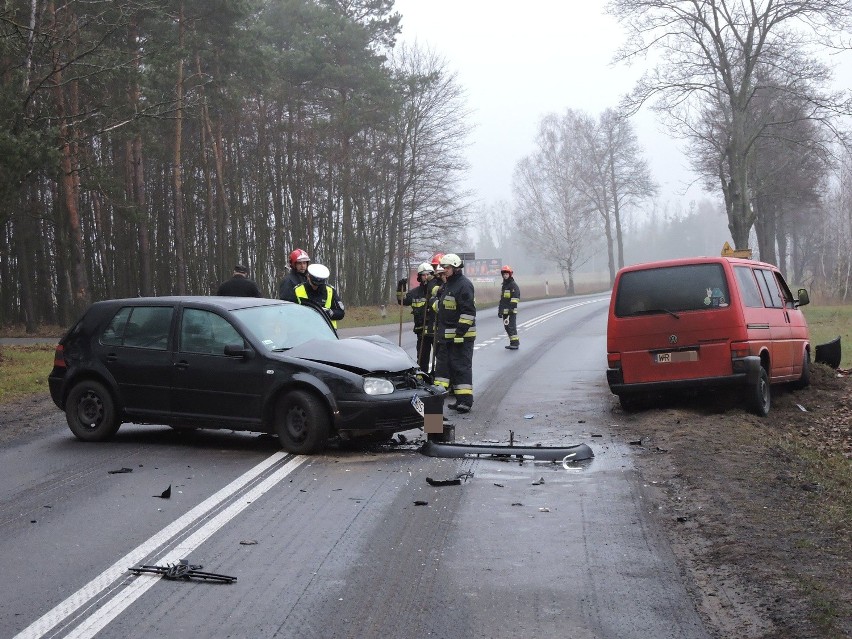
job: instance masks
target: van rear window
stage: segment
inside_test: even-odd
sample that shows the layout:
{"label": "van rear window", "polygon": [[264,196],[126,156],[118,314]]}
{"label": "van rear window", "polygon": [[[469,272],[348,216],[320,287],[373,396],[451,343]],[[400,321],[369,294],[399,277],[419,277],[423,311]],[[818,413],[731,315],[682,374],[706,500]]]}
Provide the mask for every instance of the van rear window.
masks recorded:
{"label": "van rear window", "polygon": [[640,315],[714,309],[727,307],[730,299],[725,273],[721,264],[713,263],[666,267],[625,272],[620,277],[615,306],[615,316],[622,317]]}

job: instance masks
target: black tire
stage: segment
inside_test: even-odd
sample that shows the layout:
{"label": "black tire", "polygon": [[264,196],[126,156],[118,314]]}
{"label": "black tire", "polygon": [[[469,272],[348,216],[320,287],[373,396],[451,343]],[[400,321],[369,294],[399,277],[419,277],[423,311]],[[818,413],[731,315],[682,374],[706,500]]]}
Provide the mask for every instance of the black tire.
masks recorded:
{"label": "black tire", "polygon": [[637,394],[623,394],[618,396],[621,407],[625,412],[633,412],[641,410],[647,407],[648,401],[645,396]]}
{"label": "black tire", "polygon": [[275,412],[275,430],[283,449],[294,454],[311,454],[321,451],[326,445],[330,434],[329,415],[323,403],[316,397],[305,391],[292,391],[278,399]]}
{"label": "black tire", "polygon": [[800,378],[795,382],[793,384],[794,388],[801,389],[808,387],[810,385],[811,377],[811,373],[810,354],[808,350],[805,350],[802,362],[802,370]]}
{"label": "black tire", "polygon": [[66,420],[71,431],[78,439],[89,442],[99,442],[111,439],[119,429],[121,423],[118,418],[113,397],[103,384],[93,380],[84,380],[73,387],[68,395],[65,406]]}
{"label": "black tire", "polygon": [[748,387],[746,393],[746,403],[749,410],[759,416],[764,417],[768,415],[771,405],[771,393],[768,373],[765,368],[761,367],[758,379],[755,384]]}

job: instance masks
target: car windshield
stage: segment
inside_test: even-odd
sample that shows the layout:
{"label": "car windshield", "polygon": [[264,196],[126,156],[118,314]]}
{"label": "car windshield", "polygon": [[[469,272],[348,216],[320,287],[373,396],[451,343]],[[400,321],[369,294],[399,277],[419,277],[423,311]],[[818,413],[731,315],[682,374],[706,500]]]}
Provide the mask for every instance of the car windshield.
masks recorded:
{"label": "car windshield", "polygon": [[729,293],[723,267],[717,263],[706,263],[657,268],[625,272],[621,277],[615,307],[615,315],[620,317],[655,314],[667,314],[676,316],[679,312],[726,308],[729,303]]}
{"label": "car windshield", "polygon": [[327,322],[313,309],[295,304],[281,304],[261,306],[236,310],[232,312],[268,350],[275,351],[287,350],[310,340],[337,340],[338,338]]}

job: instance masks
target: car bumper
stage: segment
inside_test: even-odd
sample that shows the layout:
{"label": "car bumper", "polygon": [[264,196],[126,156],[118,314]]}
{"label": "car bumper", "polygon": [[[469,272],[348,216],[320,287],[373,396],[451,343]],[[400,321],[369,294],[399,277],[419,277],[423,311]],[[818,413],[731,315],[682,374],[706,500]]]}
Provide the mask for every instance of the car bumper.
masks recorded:
{"label": "car bumper", "polygon": [[681,390],[706,389],[730,386],[748,386],[754,384],[758,380],[761,366],[761,359],[756,356],[732,359],[732,374],[723,376],[635,383],[624,384],[622,369],[607,368],[607,380],[611,392],[617,395],[625,395],[652,393]]}
{"label": "car bumper", "polygon": [[51,397],[54,403],[59,409],[64,410],[64,404],[62,394],[64,382],[64,377],[60,377],[48,376],[48,384]]}
{"label": "car bumper", "polygon": [[415,394],[423,402],[425,414],[439,414],[443,412],[443,403],[447,392],[443,389],[437,390],[434,386],[432,392],[422,389],[402,392],[398,391],[390,395],[353,399],[341,399],[336,402],[339,412],[337,423],[337,431],[356,432],[370,432],[381,431],[391,433],[417,428],[424,428],[424,419],[416,410],[412,403]]}

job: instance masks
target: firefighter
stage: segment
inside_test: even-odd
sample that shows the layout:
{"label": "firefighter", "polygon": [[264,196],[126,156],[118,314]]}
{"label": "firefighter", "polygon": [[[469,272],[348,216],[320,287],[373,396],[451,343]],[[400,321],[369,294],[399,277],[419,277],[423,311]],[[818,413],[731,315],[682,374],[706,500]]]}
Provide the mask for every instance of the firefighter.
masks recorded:
{"label": "firefighter", "polygon": [[322,310],[328,317],[333,327],[337,329],[337,322],[345,316],[345,309],[335,289],[327,283],[330,273],[327,267],[320,264],[312,263],[306,269],[306,283],[296,286],[294,291],[297,302],[301,304],[310,302],[316,307]]}
{"label": "firefighter", "polygon": [[445,254],[437,253],[432,257],[431,262],[434,272],[433,278],[430,280],[427,301],[427,311],[426,320],[433,338],[433,353],[430,371],[435,376],[440,368],[443,372],[440,378],[440,383],[436,378],[435,383],[448,389],[449,382],[446,363],[446,351],[444,341],[436,338],[437,334],[437,300],[439,292],[444,283],[444,270],[440,263],[440,259]]}
{"label": "firefighter", "polygon": [[287,277],[282,280],[279,286],[279,299],[285,300],[293,302],[297,302],[295,291],[296,287],[307,282],[306,271],[310,263],[310,257],[303,249],[296,248],[289,255],[290,272]]}
{"label": "firefighter", "polygon": [[[440,258],[440,266],[444,269],[445,283],[439,291],[437,301],[437,325],[436,340],[442,341],[446,349],[447,388],[455,397],[455,402],[448,406],[461,413],[470,412],[473,401],[472,370],[472,360],[476,330],[475,322],[476,314],[473,283],[462,273],[463,263],[458,255],[450,253]],[[441,374],[436,369],[436,375]]]}
{"label": "firefighter", "polygon": [[407,291],[408,278],[400,279],[398,289],[398,303],[405,306],[410,306],[414,323],[413,330],[417,337],[417,361],[421,370],[428,372],[432,356],[433,332],[427,321],[428,300],[434,269],[428,262],[424,262],[419,265],[417,275],[419,285]]}
{"label": "firefighter", "polygon": [[502,284],[502,289],[498,309],[498,316],[502,319],[507,334],[509,338],[509,344],[504,347],[510,350],[517,350],[519,347],[519,338],[517,334],[517,307],[520,300],[520,290],[513,277],[513,271],[510,265],[505,265],[501,268]]}

